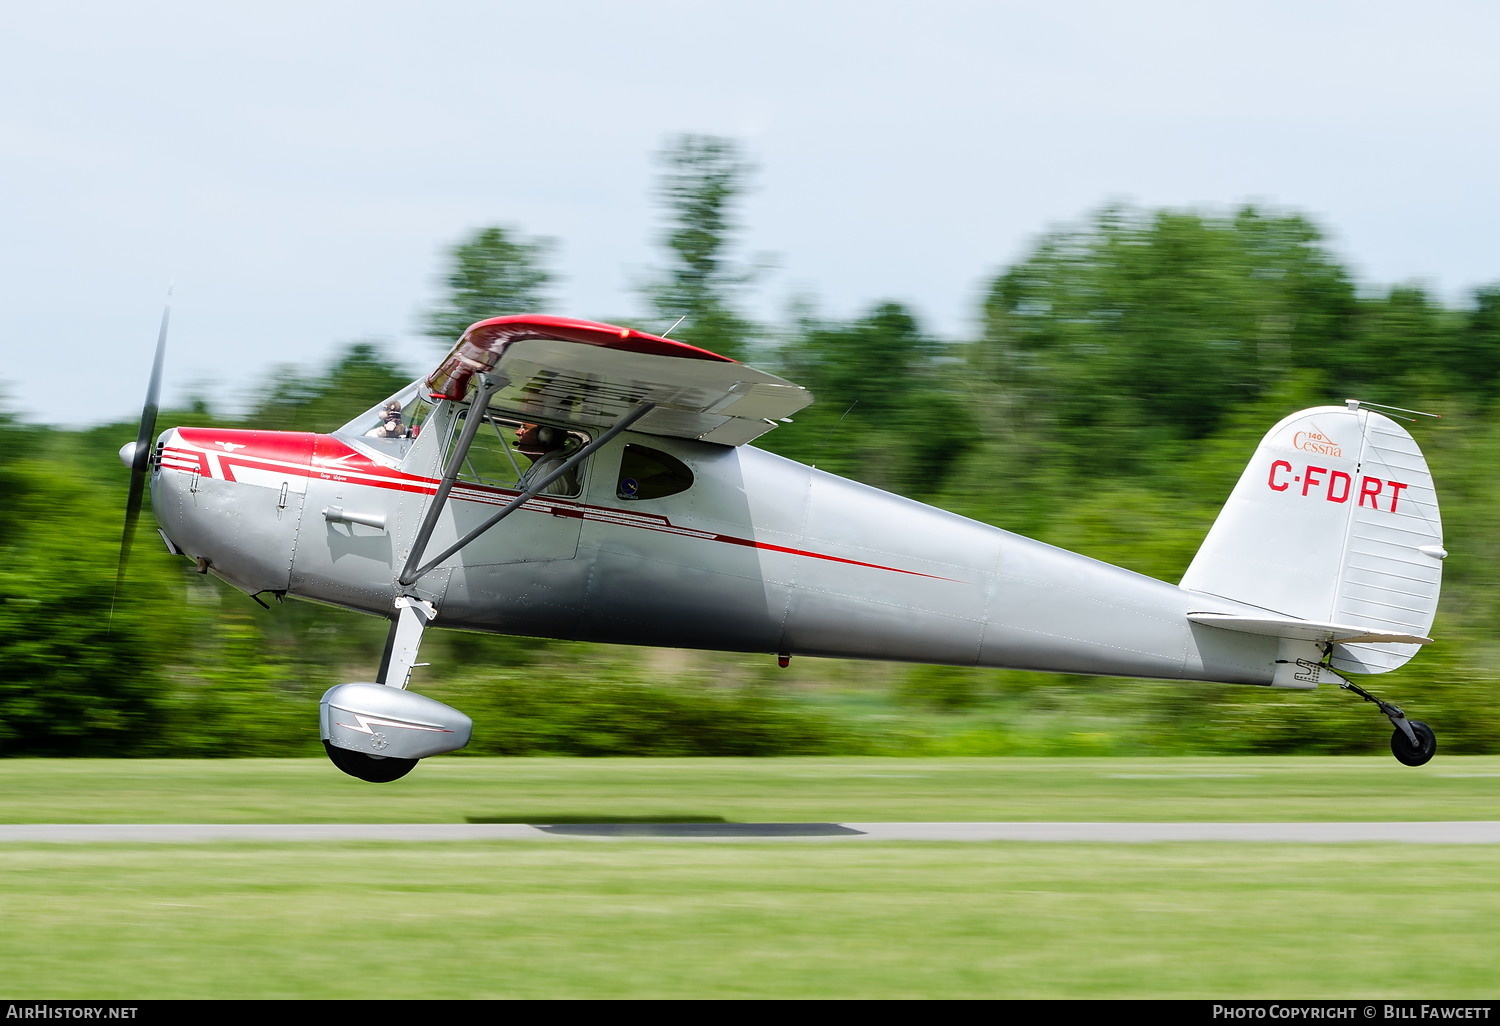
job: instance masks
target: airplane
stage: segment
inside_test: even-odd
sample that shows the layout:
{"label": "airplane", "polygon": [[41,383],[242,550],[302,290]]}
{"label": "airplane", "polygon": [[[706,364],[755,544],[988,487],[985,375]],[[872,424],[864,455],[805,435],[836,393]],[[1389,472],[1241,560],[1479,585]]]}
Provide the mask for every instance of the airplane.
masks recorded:
{"label": "airplane", "polygon": [[1173,585],[809,467],[749,445],[813,401],[806,388],[681,341],[596,322],[538,315],[492,317],[471,326],[432,372],[329,434],[180,426],[153,437],[168,319],[164,315],[139,432],[119,453],[132,471],[121,566],[146,487],[165,548],[252,596],[294,597],[385,617],[391,625],[375,679],[332,686],[320,700],[320,734],[332,763],[353,777],[383,783],[401,778],[422,759],[462,748],[473,734],[468,715],[407,688],[425,630],[438,628],[622,644],[766,653],[785,667],[793,656],[838,657],[1307,689],[1331,683],[1374,703],[1393,725],[1392,752],[1404,765],[1424,765],[1437,750],[1434,730],[1349,679],[1399,668],[1430,638],[1445,553],[1433,478],[1413,437],[1390,417],[1355,399],[1292,413],[1266,433],[1182,579]]}

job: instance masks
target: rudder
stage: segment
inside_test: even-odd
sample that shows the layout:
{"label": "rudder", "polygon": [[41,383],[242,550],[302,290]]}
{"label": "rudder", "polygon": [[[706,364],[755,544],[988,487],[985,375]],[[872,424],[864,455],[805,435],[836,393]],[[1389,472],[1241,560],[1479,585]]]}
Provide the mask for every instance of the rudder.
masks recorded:
{"label": "rudder", "polygon": [[[1394,421],[1351,400],[1344,406],[1324,406],[1301,411],[1281,421],[1266,434],[1181,582],[1184,589],[1248,603],[1287,617],[1323,623],[1346,624],[1386,633],[1426,636],[1436,612],[1444,552],[1438,505],[1430,471],[1413,437]],[[1343,672],[1376,673],[1402,666],[1420,647],[1414,644],[1335,643],[1332,666]]]}

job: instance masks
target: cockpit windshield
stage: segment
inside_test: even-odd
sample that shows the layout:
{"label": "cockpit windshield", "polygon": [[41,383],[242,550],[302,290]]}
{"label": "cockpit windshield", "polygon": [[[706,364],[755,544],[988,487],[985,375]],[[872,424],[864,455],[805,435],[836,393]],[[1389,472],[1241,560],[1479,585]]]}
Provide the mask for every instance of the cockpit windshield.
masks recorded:
{"label": "cockpit windshield", "polygon": [[419,434],[435,404],[425,395],[420,379],[349,421],[333,433],[349,439],[355,439],[385,456],[400,459],[404,457]]}

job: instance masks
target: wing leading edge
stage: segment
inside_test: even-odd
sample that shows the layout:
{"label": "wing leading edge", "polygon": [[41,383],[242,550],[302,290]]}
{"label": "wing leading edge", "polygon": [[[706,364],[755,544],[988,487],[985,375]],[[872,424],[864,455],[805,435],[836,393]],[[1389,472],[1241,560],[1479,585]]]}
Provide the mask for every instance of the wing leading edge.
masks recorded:
{"label": "wing leading edge", "polygon": [[474,374],[482,372],[501,384],[489,405],[544,420],[556,420],[594,427],[607,427],[643,403],[656,405],[632,427],[638,432],[734,445],[749,442],[813,401],[806,389],[723,356],[676,341],[630,329],[574,319],[529,315],[491,318],[470,327],[426,382],[433,398],[460,399],[467,397]]}

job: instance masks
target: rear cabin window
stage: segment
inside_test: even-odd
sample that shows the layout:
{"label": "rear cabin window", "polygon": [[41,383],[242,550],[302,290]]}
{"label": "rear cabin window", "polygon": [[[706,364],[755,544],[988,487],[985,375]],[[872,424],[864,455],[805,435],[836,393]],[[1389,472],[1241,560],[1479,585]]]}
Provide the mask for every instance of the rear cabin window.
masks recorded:
{"label": "rear cabin window", "polygon": [[688,466],[670,454],[641,445],[626,444],[622,458],[617,486],[617,498],[625,500],[655,499],[679,493],[689,488],[693,482],[693,474]]}

